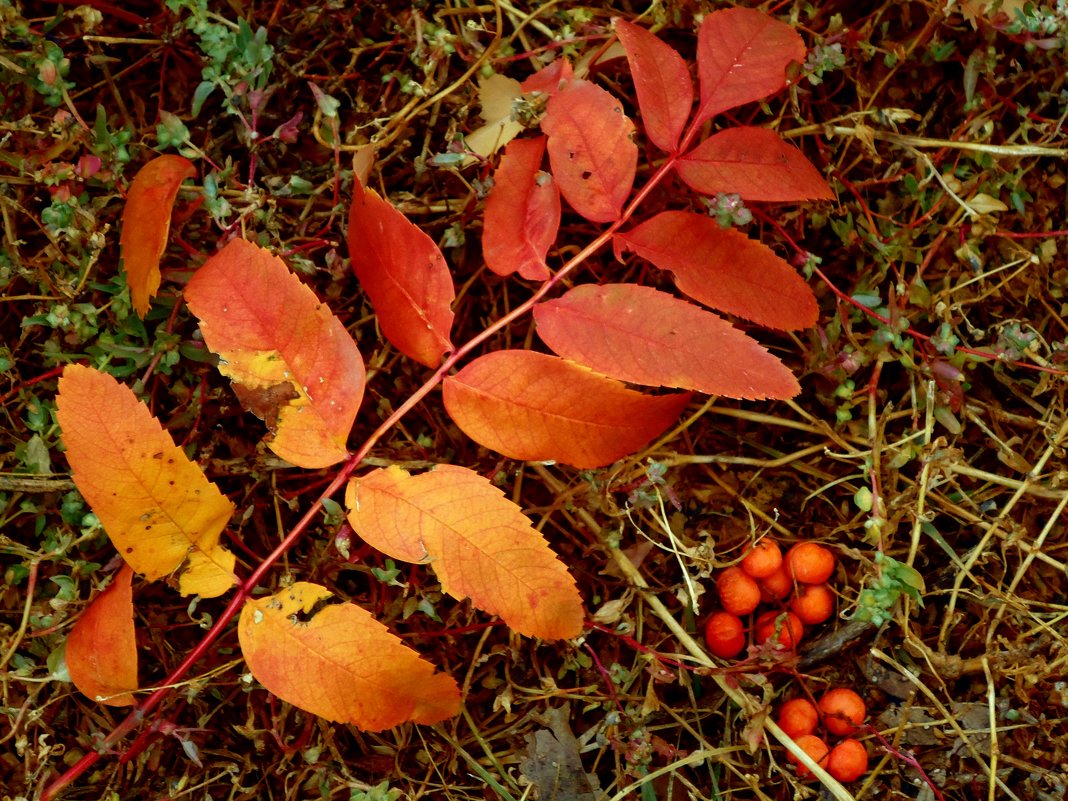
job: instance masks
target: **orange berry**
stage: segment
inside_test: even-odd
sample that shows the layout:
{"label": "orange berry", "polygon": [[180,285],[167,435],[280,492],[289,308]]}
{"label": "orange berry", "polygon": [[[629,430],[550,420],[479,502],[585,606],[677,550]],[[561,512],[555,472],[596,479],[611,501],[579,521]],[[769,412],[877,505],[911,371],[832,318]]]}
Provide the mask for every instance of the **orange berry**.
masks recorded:
{"label": "orange berry", "polygon": [[827,583],[811,585],[802,585],[790,605],[791,610],[806,624],[812,625],[824,622],[833,614],[835,606],[835,596]]}
{"label": "orange berry", "polygon": [[867,772],[868,762],[868,754],[866,748],[861,742],[850,738],[842,741],[830,751],[827,761],[827,770],[833,777],[842,782],[851,782],[857,780]]}
{"label": "orange berry", "polygon": [[717,587],[721,602],[725,610],[739,616],[747,615],[754,611],[760,602],[760,590],[755,580],[739,567],[735,566],[724,569],[717,580]]}
{"label": "orange berry", "polygon": [[782,561],[782,553],[778,544],[773,540],[765,538],[748,549],[741,563],[741,568],[753,578],[760,579],[770,575],[780,568]]}
{"label": "orange berry", "polygon": [[797,616],[791,612],[768,611],[758,617],[755,626],[755,637],[758,644],[763,644],[776,636],[778,648],[793,650],[802,639],[804,632],[803,624]]}
{"label": "orange berry", "polygon": [[847,688],[835,688],[824,694],[818,704],[820,712],[824,715],[824,724],[827,730],[833,734],[841,736],[852,735],[862,723],[866,715],[866,707],[860,696],[852,690]]}
{"label": "orange berry", "polygon": [[728,612],[717,612],[710,617],[706,623],[705,630],[705,637],[710,651],[715,655],[722,658],[732,658],[738,655],[744,648],[746,643],[743,624],[739,617]]}
{"label": "orange berry", "polygon": [[[806,734],[794,739],[797,745],[817,763],[822,764],[829,752],[828,746],[823,739],[813,734]],[[806,766],[802,765],[799,759],[792,753],[788,752],[788,758],[797,768],[798,777],[803,779],[810,776],[811,772]]]}
{"label": "orange berry", "polygon": [[815,705],[805,698],[794,698],[782,704],[780,708],[777,722],[781,729],[795,740],[804,735],[811,734],[815,731],[819,721],[819,714]]}
{"label": "orange berry", "polygon": [[758,582],[761,592],[762,600],[769,603],[787,598],[793,590],[793,582],[783,564],[778,569]]}
{"label": "orange berry", "polygon": [[817,584],[825,582],[830,578],[834,571],[835,559],[831,551],[816,542],[805,541],[795,544],[788,552],[784,560],[789,574],[799,582],[811,584]]}

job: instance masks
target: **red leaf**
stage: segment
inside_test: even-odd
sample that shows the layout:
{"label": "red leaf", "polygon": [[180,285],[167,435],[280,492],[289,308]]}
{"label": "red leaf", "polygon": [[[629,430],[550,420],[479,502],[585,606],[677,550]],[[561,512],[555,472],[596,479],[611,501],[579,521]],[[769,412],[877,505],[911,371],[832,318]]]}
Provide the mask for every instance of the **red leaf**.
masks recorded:
{"label": "red leaf", "polygon": [[138,688],[137,674],[138,664],[134,624],[131,586],[133,571],[128,565],[123,565],[108,587],[92,600],[68,635],[65,651],[65,656],[68,672],[75,686],[89,698],[111,706],[130,706],[136,703],[131,691]]}
{"label": "red leaf", "polygon": [[319,468],[339,462],[348,456],[346,444],[365,389],[365,371],[361,354],[345,327],[276,255],[246,240],[234,239],[200,267],[185,289],[186,302],[199,321],[206,345],[220,356],[219,371],[233,380],[233,388],[247,409],[265,421],[272,433],[267,445],[278,455],[300,467]]}
{"label": "red leaf", "polygon": [[735,398],[756,399],[794,397],[801,389],[792,373],[763,347],[716,315],[653,288],[630,284],[577,286],[560,298],[537,305],[533,311],[539,336],[560,356],[576,361],[610,377],[645,385],[675,387]]}
{"label": "red leaf", "polygon": [[423,232],[372,190],[363,188],[357,182],[350,212],[347,239],[354,272],[374,306],[381,332],[401,353],[429,367],[439,366],[445,353],[454,349],[449,337],[453,319],[451,305],[455,294],[449,269],[437,245]]}
{"label": "red leaf", "polygon": [[581,468],[602,467],[640,449],[674,422],[690,398],[689,393],[649,397],[577,364],[553,356],[529,351],[508,350],[494,352],[481,357],[444,382],[444,407],[460,428],[475,441],[510,458],[525,460],[555,460]]}
{"label": "red leaf", "polygon": [[681,179],[698,192],[713,195],[719,192],[735,193],[747,200],[776,202],[833,199],[833,192],[816,168],[797,148],[783,140],[774,131],[756,127],[733,127],[715,134],[687,153],[675,163]]}
{"label": "red leaf", "polygon": [[698,69],[700,84],[700,106],[697,116],[698,124],[725,110],[750,102],[762,99],[782,89],[786,84],[786,69],[791,62],[803,62],[807,51],[802,39],[793,28],[753,9],[734,8],[714,12],[706,17],[699,31],[698,46]]}
{"label": "red leaf", "polygon": [[122,218],[122,231],[120,237],[120,253],[130,289],[132,305],[141,318],[147,313],[151,299],[157,293],[161,280],[159,264],[168,239],[172,208],[182,182],[196,174],[196,169],[188,159],[175,155],[162,155],[151,160],[140,169],[130,185]]}
{"label": "red leaf", "polygon": [[631,191],[637,165],[637,148],[632,138],[634,125],[624,114],[620,102],[600,87],[583,80],[572,80],[550,99],[540,127],[548,136],[548,151],[553,174],[565,199],[582,216],[594,222],[610,222],[620,218],[623,205]]}
{"label": "red leaf", "polygon": [[693,84],[685,62],[676,50],[645,29],[624,20],[616,20],[616,33],[626,52],[646,134],[651,142],[662,150],[670,152],[676,151],[693,103]]}
{"label": "red leaf", "polygon": [[532,139],[513,140],[507,147],[494,176],[494,184],[487,200],[484,219],[483,252],[487,267],[498,275],[506,276],[518,271],[521,277],[542,282],[551,276],[544,258],[556,237],[561,217],[561,206],[558,188],[550,175],[539,170],[545,148],[545,136]]}
{"label": "red leaf", "polygon": [[722,229],[716,221],[704,215],[679,211],[662,212],[631,230],[614,236],[614,246],[617,258],[629,250],[648,260],[661,269],[671,271],[680,290],[703,304],[753,321],[764,326],[786,330],[802,329],[814,325],[818,314],[816,299],[806,282],[792,267],[769,248],[734,229]]}
{"label": "red leaf", "polygon": [[569,81],[573,78],[574,73],[572,65],[566,58],[558,58],[525,79],[521,85],[521,90],[525,93],[539,93],[550,97],[559,91],[562,83]]}
{"label": "red leaf", "polygon": [[475,607],[500,616],[510,628],[524,635],[552,640],[579,636],[583,626],[583,606],[572,576],[522,510],[486,478],[466,468],[441,464],[434,469],[414,476],[394,465],[351,480],[345,495],[349,522],[364,542],[394,558],[432,565],[444,592],[457,599],[469,598]]}

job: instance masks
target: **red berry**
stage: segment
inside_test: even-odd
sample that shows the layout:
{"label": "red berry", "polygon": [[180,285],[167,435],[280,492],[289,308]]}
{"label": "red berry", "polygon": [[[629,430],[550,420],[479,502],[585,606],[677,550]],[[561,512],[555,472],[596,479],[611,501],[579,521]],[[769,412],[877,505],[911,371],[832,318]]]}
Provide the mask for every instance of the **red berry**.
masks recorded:
{"label": "red berry", "polygon": [[732,658],[738,655],[745,647],[746,643],[743,624],[739,617],[728,612],[717,612],[711,616],[706,623],[705,630],[705,638],[711,653],[722,658]]}

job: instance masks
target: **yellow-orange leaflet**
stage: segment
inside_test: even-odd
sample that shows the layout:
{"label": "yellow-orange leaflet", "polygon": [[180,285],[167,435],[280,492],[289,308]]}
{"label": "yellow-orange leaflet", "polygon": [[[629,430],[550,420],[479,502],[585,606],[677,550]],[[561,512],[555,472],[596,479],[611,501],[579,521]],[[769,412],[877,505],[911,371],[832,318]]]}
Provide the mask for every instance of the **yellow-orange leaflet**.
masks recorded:
{"label": "yellow-orange leaflet", "polygon": [[84,366],[68,365],[60,378],[56,413],[75,483],[127,564],[151,581],[178,572],[180,593],[214,597],[225,593],[234,583],[235,556],[219,545],[219,537],[235,508],[188,458],[131,390],[108,375]]}
{"label": "yellow-orange leaflet", "polygon": [[573,578],[523,512],[487,480],[469,469],[441,464],[433,470],[414,476],[397,467],[374,470],[363,478],[351,480],[346,493],[349,523],[367,543],[389,555],[406,561],[431,563],[444,591],[458,599],[469,598],[476,607],[501,616],[511,628],[524,635],[552,639],[578,637],[583,627],[583,607]]}
{"label": "yellow-orange leaflet", "polygon": [[459,712],[459,688],[450,676],[438,672],[361,607],[336,601],[324,586],[299,581],[270,597],[247,602],[240,616],[238,634],[243,656],[256,679],[278,697],[326,720],[351,723],[370,732],[386,729],[408,721],[425,724],[438,722]]}

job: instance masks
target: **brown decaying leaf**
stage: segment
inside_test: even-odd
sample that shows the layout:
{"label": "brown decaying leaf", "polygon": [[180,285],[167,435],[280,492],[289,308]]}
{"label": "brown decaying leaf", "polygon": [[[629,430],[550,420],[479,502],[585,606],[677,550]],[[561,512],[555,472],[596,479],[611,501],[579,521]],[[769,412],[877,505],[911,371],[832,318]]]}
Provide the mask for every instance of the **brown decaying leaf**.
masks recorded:
{"label": "brown decaying leaf", "polygon": [[537,305],[534,311],[538,334],[554,352],[611,377],[633,383],[680,388],[735,398],[755,399],[795,397],[801,387],[784,364],[756,342],[715,314],[653,288],[631,284],[579,285],[560,298]]}
{"label": "brown decaying leaf", "polygon": [[492,352],[473,361],[457,374],[444,380],[444,402],[447,411],[460,428],[475,441],[510,458],[533,461],[554,460],[584,469],[604,466],[640,449],[675,421],[690,398],[690,393],[655,396],[644,395],[576,363],[545,354],[516,350]]}
{"label": "brown decaying leaf", "polygon": [[346,442],[362,399],[365,382],[365,366],[355,342],[331,311],[271,252],[252,243],[234,239],[202,265],[185,289],[186,302],[198,319],[207,346],[220,357],[219,371],[242,387],[241,399],[273,429],[267,445],[279,456],[300,467],[317,468],[332,465],[348,457]]}
{"label": "brown decaying leaf", "polygon": [[148,162],[136,174],[128,191],[119,243],[121,256],[131,294],[132,305],[139,316],[143,318],[147,312],[152,298],[157,293],[161,280],[159,263],[167,242],[171,218],[171,210],[182,182],[196,174],[195,166],[186,158],[175,155],[161,155]]}
{"label": "brown decaying leaf", "polygon": [[89,698],[109,706],[130,706],[136,703],[131,691],[138,689],[138,663],[133,616],[132,585],[133,569],[124,564],[106,589],[90,602],[68,635],[65,648],[65,658],[69,675],[77,688]]}
{"label": "brown decaying leaf", "polygon": [[477,608],[500,616],[509,627],[523,635],[551,639],[575,638],[582,632],[583,606],[573,578],[520,508],[483,477],[464,467],[444,465],[414,476],[395,466],[379,469],[350,482],[345,495],[349,521],[355,531],[371,546],[392,557],[415,562],[430,562],[445,592],[457,599],[469,598]]}
{"label": "brown decaying leaf", "polygon": [[802,277],[786,262],[765,245],[733,229],[722,229],[717,221],[705,215],[680,211],[670,211],[661,213],[631,229],[614,237],[614,247],[617,258],[629,250],[648,260],[661,269],[671,271],[680,290],[694,299],[710,307],[748,319],[767,327],[785,330],[797,330],[815,325],[818,314],[818,307],[814,294]]}
{"label": "brown decaying leaf", "polygon": [[371,299],[382,333],[401,353],[428,367],[438,368],[444,355],[453,349],[449,334],[453,323],[452,304],[455,294],[450,271],[438,247],[427,235],[373,191],[356,184],[350,212],[347,239],[353,268],[361,285]]}
{"label": "brown decaying leaf", "polygon": [[782,89],[786,83],[786,70],[791,62],[804,62],[806,50],[803,40],[793,28],[754,9],[735,8],[712,12],[704,20],[698,34],[698,69],[700,88],[700,99],[697,123],[703,122],[719,113],[746,103],[762,99]]}
{"label": "brown decaying leaf", "polygon": [[637,147],[633,140],[634,125],[624,113],[620,102],[605,90],[585,80],[574,79],[566,83],[561,90],[550,97],[540,126],[548,138],[547,146],[552,172],[563,196],[576,212],[592,222],[608,222],[618,220],[633,185],[637,162]]}
{"label": "brown decaying leaf", "polygon": [[529,139],[517,140],[509,144],[494,175],[494,185],[487,199],[483,225],[483,252],[487,267],[498,275],[505,276],[517,272],[527,280],[544,281],[551,276],[544,257],[556,238],[561,216],[561,207],[559,191],[552,176],[540,170],[545,148],[545,136]]}
{"label": "brown decaying leaf", "polygon": [[109,375],[84,366],[68,365],[59,381],[56,416],[76,486],[100,520],[113,544],[130,567],[152,581],[178,572],[180,593],[214,597],[225,593],[235,582],[235,556],[219,545],[219,536],[233,514],[233,505],[175,443],[133,392]]}
{"label": "brown decaying leaf", "polygon": [[678,52],[644,28],[621,19],[615,23],[616,33],[625,50],[636,92],[644,130],[650,141],[663,151],[674,152],[677,148],[693,103],[694,90],[688,67]]}
{"label": "brown decaying leaf", "polygon": [[797,148],[781,139],[775,132],[764,128],[739,126],[726,129],[708,138],[676,162],[676,169],[681,179],[697,191],[711,196],[719,192],[739,194],[745,200],[776,202],[834,199],[834,193],[819,172]]}
{"label": "brown decaying leaf", "polygon": [[423,724],[437,723],[459,712],[460,691],[450,675],[439,673],[362,607],[334,600],[331,591],[317,584],[297,582],[269,597],[247,601],[241,613],[237,630],[242,653],[254,677],[273,694],[303,710],[330,721],[349,723],[367,731],[379,731],[410,721]]}

